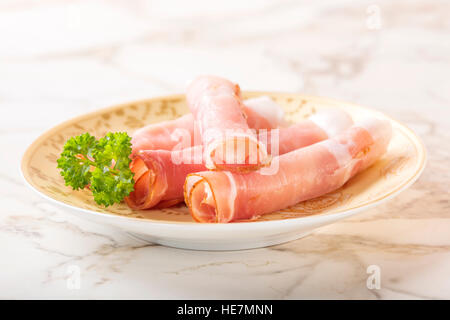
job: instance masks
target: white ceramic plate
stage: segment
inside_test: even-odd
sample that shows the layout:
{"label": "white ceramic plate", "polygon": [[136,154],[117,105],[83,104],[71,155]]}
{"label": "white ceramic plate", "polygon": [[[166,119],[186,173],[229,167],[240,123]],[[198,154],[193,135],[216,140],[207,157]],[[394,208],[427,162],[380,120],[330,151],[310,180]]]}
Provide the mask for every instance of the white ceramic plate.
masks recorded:
{"label": "white ceramic plate", "polygon": [[96,205],[88,191],[74,191],[66,186],[56,167],[56,162],[64,143],[70,137],[87,131],[100,137],[109,131],[126,131],[130,133],[146,124],[174,118],[188,112],[183,95],[173,95],[129,103],[104,109],[69,120],[46,132],[30,145],[22,159],[21,168],[24,177],[29,186],[45,198],[82,218],[114,226],[143,240],[173,247],[203,250],[233,250],[254,248],[273,245],[300,238],[319,227],[350,216],[379,204],[393,197],[413,183],[424,169],[426,160],[426,151],[419,138],[405,126],[377,111],[352,104],[327,99],[296,94],[261,92],[244,92],[245,98],[267,95],[271,97],[283,107],[288,118],[295,122],[319,110],[330,108],[340,108],[348,112],[356,121],[362,116],[372,115],[381,118],[389,119],[393,126],[394,134],[387,153],[374,165],[353,178],[338,190],[318,198],[302,202],[292,207],[262,216],[258,220],[226,224],[201,224],[193,221],[184,205],[158,210],[132,211],[124,203],[105,208]]}

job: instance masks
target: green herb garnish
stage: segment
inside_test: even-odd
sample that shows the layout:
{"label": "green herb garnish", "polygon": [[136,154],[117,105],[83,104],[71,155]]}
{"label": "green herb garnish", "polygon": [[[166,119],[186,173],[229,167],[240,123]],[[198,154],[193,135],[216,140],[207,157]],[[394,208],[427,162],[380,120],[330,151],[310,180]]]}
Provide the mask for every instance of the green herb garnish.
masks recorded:
{"label": "green herb garnish", "polygon": [[98,204],[102,204],[106,207],[115,203],[119,203],[134,190],[134,175],[129,166],[131,161],[130,157],[131,151],[131,139],[126,132],[118,132],[116,133],[109,133],[104,137],[98,140],[93,136],[87,133],[68,139],[64,146],[63,152],[57,162],[59,168],[67,186],[71,186],[75,190],[82,189],[88,186],[92,192],[95,200]]}

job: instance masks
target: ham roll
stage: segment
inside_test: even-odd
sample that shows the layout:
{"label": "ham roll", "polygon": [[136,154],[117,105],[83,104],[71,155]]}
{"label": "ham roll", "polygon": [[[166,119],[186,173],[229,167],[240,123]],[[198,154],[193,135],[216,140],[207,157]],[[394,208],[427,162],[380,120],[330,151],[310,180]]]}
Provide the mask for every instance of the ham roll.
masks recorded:
{"label": "ham roll", "polygon": [[241,99],[241,94],[239,86],[225,79],[213,76],[199,76],[188,87],[186,94],[187,103],[189,107],[200,132],[205,155],[205,164],[208,169],[230,170],[237,172],[246,172],[255,170],[270,163],[270,158],[267,153],[265,146],[259,141],[255,133],[249,128]]}
{"label": "ham roll", "polygon": [[132,135],[131,144],[132,142],[132,157],[141,150],[158,150],[156,149],[171,150],[180,142],[175,134],[178,130],[183,130],[189,139],[188,144],[194,145],[194,122],[192,114],[187,114],[176,119],[147,125],[135,131]]}
{"label": "ham roll", "polygon": [[[194,119],[192,114],[187,114],[176,119],[147,125],[135,131],[132,136],[132,156],[141,150],[155,150],[159,149],[166,150],[171,150],[176,147],[179,143],[183,143],[185,147],[193,146],[201,143],[200,134],[197,127],[194,124]],[[264,129],[271,129],[286,125],[283,109],[269,97],[264,96],[245,100],[243,108],[246,116],[248,126],[253,129],[257,130]],[[184,141],[179,140],[184,139]]]}
{"label": "ham roll", "polygon": [[[337,109],[331,109],[326,111],[321,111],[311,116],[307,119],[285,128],[281,128],[276,131],[273,130],[263,131],[259,133],[259,140],[265,144],[269,153],[274,156],[283,154],[299,148],[305,147],[337,135],[350,127],[353,123],[352,118],[344,111]],[[275,133],[279,135],[278,139],[271,136]],[[272,145],[274,142],[278,143],[278,147]]]}
{"label": "ham roll", "polygon": [[199,222],[222,223],[255,218],[263,214],[282,209],[296,204],[302,201],[317,197],[337,189],[352,177],[372,164],[384,154],[388,146],[392,132],[390,121],[375,119],[367,119],[348,129],[343,133],[337,136],[304,148],[287,153],[278,157],[279,163],[279,170],[273,175],[264,175],[258,171],[243,175],[224,171],[207,171],[189,174],[186,179],[184,189],[185,200],[194,219]]}
{"label": "ham roll", "polygon": [[[134,173],[134,179],[135,181],[134,190],[125,200],[129,207],[133,209],[146,209],[154,207],[161,208],[171,206],[183,201],[183,185],[186,177],[189,173],[201,171],[206,169],[201,160],[193,163],[191,155],[186,156],[186,150],[173,151],[165,150],[141,150],[132,161],[130,165],[131,169]],[[174,164],[173,158],[179,160],[181,164]],[[194,151],[202,146],[189,148]]]}
{"label": "ham roll", "polygon": [[[207,170],[203,156],[203,147],[200,145],[176,151],[162,150],[141,150],[136,155],[130,166],[135,175],[135,189],[126,199],[127,204],[134,209],[146,209],[154,207],[166,207],[183,201],[183,185],[188,174]],[[351,117],[343,111],[335,110],[318,113],[309,118],[289,127],[276,130],[276,135],[274,130],[268,131],[268,135],[264,136],[265,132],[260,132],[260,137],[267,142],[267,152],[275,155],[282,154],[327,139],[329,133],[335,133],[342,132],[353,124]]]}

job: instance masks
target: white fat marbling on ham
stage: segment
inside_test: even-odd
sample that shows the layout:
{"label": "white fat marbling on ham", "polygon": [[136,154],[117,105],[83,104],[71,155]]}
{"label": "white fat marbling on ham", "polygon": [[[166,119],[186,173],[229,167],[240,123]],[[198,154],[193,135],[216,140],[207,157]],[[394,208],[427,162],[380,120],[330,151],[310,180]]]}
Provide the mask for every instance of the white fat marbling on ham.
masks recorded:
{"label": "white fat marbling on ham", "polygon": [[267,96],[263,96],[244,100],[244,105],[256,112],[257,112],[268,120],[274,128],[281,126],[285,126],[289,123],[285,119],[285,114],[283,109],[273,100]]}
{"label": "white fat marbling on ham", "polygon": [[352,120],[350,116],[345,112],[341,110],[334,109],[319,112],[308,118],[315,123],[323,130],[327,133],[328,137],[332,137],[342,132],[350,126],[352,125]]}
{"label": "white fat marbling on ham", "polygon": [[365,129],[372,137],[373,141],[380,141],[380,143],[384,143],[391,138],[392,132],[392,127],[389,121],[382,121],[378,119],[374,118],[365,118],[358,121],[358,126]]}
{"label": "white fat marbling on ham", "polygon": [[319,143],[321,145],[327,149],[335,158],[340,167],[344,166],[350,162],[352,158],[352,155],[350,154],[348,146],[337,142],[337,141],[329,139]]}

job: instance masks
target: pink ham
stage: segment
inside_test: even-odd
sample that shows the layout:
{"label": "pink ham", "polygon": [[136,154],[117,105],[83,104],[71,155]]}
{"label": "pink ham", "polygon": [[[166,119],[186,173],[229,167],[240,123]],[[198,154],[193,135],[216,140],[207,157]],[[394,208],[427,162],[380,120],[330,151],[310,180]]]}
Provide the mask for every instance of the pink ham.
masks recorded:
{"label": "pink ham", "polygon": [[194,145],[194,122],[192,114],[187,114],[176,119],[150,124],[137,130],[133,133],[131,142],[132,144],[132,157],[140,150],[155,150],[159,149],[168,150],[172,150],[176,145],[180,143],[174,134],[178,130],[183,130],[189,138],[188,144]]}
{"label": "pink ham", "polygon": [[[131,168],[135,175],[135,189],[126,200],[127,204],[134,209],[147,209],[153,207],[164,207],[183,201],[183,186],[187,174],[206,170],[203,159],[203,147],[199,145],[194,147],[174,151],[162,150],[140,150],[131,164]],[[269,131],[268,146],[268,152],[277,154],[284,153],[321,141],[328,138],[327,132],[340,132],[351,126],[352,122],[351,118],[344,111],[328,111],[320,113],[287,128],[278,129],[277,140],[272,141],[274,131]]]}
{"label": "pink ham", "polygon": [[[125,200],[131,209],[146,209],[154,207],[167,207],[183,201],[183,185],[187,174],[200,171],[205,170],[205,166],[200,162],[200,164],[191,163],[191,156],[187,160],[182,158],[184,154],[183,150],[178,151],[158,150],[144,150],[139,152],[130,165],[131,169],[135,174],[134,178],[135,182],[134,190]],[[181,162],[188,162],[189,164],[184,163],[177,165],[173,161],[178,156]],[[191,149],[201,147],[199,146]]]}
{"label": "pink ham", "polygon": [[[148,125],[135,131],[132,136],[132,155],[134,156],[139,150],[172,150],[181,142],[188,146],[193,146],[201,143],[200,134],[194,124],[194,119],[192,114],[187,114],[176,119],[161,122]],[[255,130],[276,128],[285,124],[284,113],[281,107],[268,97],[261,97],[244,100],[244,111],[246,115],[248,126]],[[187,141],[181,141],[179,140],[183,137],[187,137]],[[178,136],[178,132],[183,135]]]}
{"label": "pink ham", "polygon": [[[351,117],[344,111],[337,109],[332,109],[324,111],[318,112],[307,119],[299,122],[286,128],[282,128],[277,131],[270,130],[259,132],[259,140],[263,142],[267,147],[268,153],[272,155],[279,155],[316,143],[334,136],[341,133],[353,124]],[[273,139],[271,135],[275,132],[279,135],[278,139]],[[278,142],[279,151],[273,145],[273,141]],[[267,131],[267,137],[265,135]]]}
{"label": "pink ham", "polygon": [[240,172],[252,171],[269,164],[270,160],[265,148],[258,140],[256,134],[251,131],[247,123],[246,117],[241,100],[240,86],[222,78],[213,76],[200,76],[189,85],[186,95],[187,103],[193,115],[200,132],[205,155],[205,164],[208,169],[219,169]]}
{"label": "pink ham", "polygon": [[352,177],[372,164],[385,153],[391,137],[391,126],[388,121],[375,119],[368,119],[350,128],[343,133],[335,137],[304,148],[287,153],[278,157],[279,163],[279,170],[273,175],[264,175],[257,171],[244,175],[228,172],[208,171],[189,174],[185,183],[185,200],[194,219],[200,222],[216,222],[223,223],[246,219],[251,219],[267,213],[279,210],[305,200],[317,197],[337,189]]}

